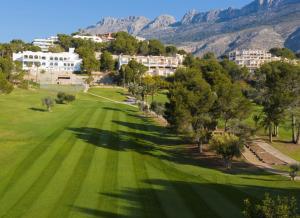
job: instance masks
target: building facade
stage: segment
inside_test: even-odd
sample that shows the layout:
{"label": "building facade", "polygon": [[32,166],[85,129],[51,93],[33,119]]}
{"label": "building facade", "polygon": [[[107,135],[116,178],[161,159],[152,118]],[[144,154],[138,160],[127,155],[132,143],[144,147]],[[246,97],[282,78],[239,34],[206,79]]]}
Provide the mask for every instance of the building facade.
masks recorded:
{"label": "building facade", "polygon": [[230,52],[229,55],[229,60],[234,62],[238,65],[242,67],[247,67],[251,73],[252,72],[253,72],[265,63],[266,63],[279,60],[281,59],[277,57],[272,57],[271,53],[265,50],[235,50],[237,51]]}
{"label": "building facade", "polygon": [[127,65],[130,61],[131,60],[136,60],[137,62],[142,64],[148,68],[148,69],[147,73],[154,76],[154,75],[163,76],[169,76],[174,74],[177,68],[181,66],[183,62],[184,58],[184,56],[180,55],[176,55],[175,57],[155,56],[136,56],[124,55],[121,55],[117,56],[113,56],[116,61],[117,59],[119,68],[120,68],[124,65]]}
{"label": "building facade", "polygon": [[13,54],[13,59],[14,61],[18,61],[22,63],[23,70],[34,70],[38,68],[40,70],[48,71],[65,72],[74,72],[79,71],[81,70],[81,66],[82,60],[76,52],[75,54],[75,49],[70,47],[69,52],[56,53],[44,52],[37,52],[27,51],[16,53]]}
{"label": "building facade", "polygon": [[102,43],[103,41],[103,39],[101,37],[93,35],[93,36],[76,35],[72,37],[76,39],[90,40],[96,43]]}
{"label": "building facade", "polygon": [[58,43],[58,37],[56,36],[51,36],[51,37],[44,39],[34,39],[33,44],[33,45],[37,46],[41,48],[42,52],[48,52],[50,47],[54,45],[57,41]]}

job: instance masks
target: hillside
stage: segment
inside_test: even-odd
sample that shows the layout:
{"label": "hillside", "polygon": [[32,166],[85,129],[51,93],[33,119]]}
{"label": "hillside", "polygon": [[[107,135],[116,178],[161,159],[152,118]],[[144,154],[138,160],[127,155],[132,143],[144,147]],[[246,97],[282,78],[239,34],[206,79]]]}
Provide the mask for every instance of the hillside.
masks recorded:
{"label": "hillside", "polygon": [[157,38],[168,44],[175,44],[197,55],[200,55],[208,51],[213,51],[219,55],[238,48],[246,48],[269,49],[273,47],[287,47],[300,52],[300,43],[298,43],[300,38],[300,0],[256,0],[240,9],[229,8],[224,10],[214,10],[206,12],[198,12],[194,10],[187,12],[180,21],[169,15],[163,15],[158,17],[152,21],[144,17],[130,17],[122,19],[110,18],[105,18],[95,25],[82,30],[83,32],[97,34],[120,31],[126,31],[132,34],[148,38]]}

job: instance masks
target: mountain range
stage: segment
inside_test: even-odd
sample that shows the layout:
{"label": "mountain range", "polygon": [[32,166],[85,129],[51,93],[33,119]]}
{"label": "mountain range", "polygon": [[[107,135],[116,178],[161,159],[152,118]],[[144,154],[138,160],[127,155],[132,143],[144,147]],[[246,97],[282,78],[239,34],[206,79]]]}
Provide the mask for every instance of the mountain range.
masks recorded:
{"label": "mountain range", "polygon": [[201,55],[206,52],[212,51],[219,55],[225,54],[232,50],[239,49],[269,49],[275,47],[286,47],[298,52],[300,51],[300,0],[254,0],[253,2],[239,9],[229,8],[222,10],[213,10],[205,12],[200,12],[193,10],[186,13],[180,21],[176,20],[172,15],[162,15],[152,20],[142,16],[131,16],[123,19],[108,17],[104,18],[95,25],[80,30],[84,33],[97,34],[101,34],[110,32],[125,31],[131,34],[149,39],[156,38],[168,44],[173,44],[197,55]]}

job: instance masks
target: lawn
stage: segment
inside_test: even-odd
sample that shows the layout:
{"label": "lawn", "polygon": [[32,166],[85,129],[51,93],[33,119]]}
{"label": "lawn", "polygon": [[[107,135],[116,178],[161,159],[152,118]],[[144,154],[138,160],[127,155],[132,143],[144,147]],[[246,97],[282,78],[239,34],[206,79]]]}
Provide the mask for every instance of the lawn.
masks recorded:
{"label": "lawn", "polygon": [[[0,96],[0,217],[26,217],[31,218],[56,217],[176,217],[180,218],[187,217],[242,217],[243,199],[248,198],[256,200],[262,198],[265,192],[269,192],[287,195],[300,196],[300,183],[290,181],[286,178],[265,173],[261,171],[240,170],[235,173],[229,173],[201,166],[198,162],[178,152],[182,149],[182,141],[166,129],[157,125],[150,119],[142,118],[136,108],[115,103],[82,93],[77,94],[77,100],[72,104],[55,106],[52,113],[43,112],[40,99],[45,96],[54,96],[55,92],[42,90],[32,91],[16,90],[9,96]],[[93,89],[90,91],[114,99],[121,99],[123,95],[119,89]]]}

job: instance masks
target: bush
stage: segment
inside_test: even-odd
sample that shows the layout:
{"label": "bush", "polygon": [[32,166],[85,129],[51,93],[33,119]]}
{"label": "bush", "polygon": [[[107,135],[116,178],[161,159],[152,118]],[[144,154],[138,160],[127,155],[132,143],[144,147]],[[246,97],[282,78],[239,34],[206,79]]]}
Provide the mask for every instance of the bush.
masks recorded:
{"label": "bush", "polygon": [[298,176],[297,175],[298,171],[299,173],[300,167],[298,164],[294,164],[290,165],[290,170],[289,174],[291,178],[291,180],[295,181],[294,180],[296,179],[294,178]]}
{"label": "bush", "polygon": [[296,218],[297,216],[297,202],[296,198],[292,197],[282,197],[278,196],[276,197],[272,197],[268,194],[265,194],[265,195],[264,199],[256,204],[252,204],[252,202],[248,199],[247,198],[244,202],[245,208],[243,212],[244,216],[248,218]]}
{"label": "bush", "polygon": [[233,134],[224,133],[223,135],[214,135],[212,139],[210,141],[210,146],[211,150],[215,151],[218,155],[221,155],[225,163],[227,169],[230,169],[233,157],[240,157],[244,148],[244,144],[240,139],[239,137],[238,137]]}
{"label": "bush", "polygon": [[63,93],[65,92],[58,92],[56,100],[55,100],[57,104],[62,104],[69,103],[76,100],[76,97],[74,95]]}

